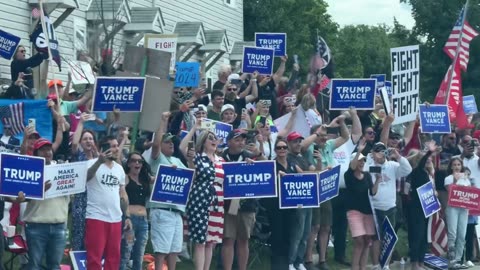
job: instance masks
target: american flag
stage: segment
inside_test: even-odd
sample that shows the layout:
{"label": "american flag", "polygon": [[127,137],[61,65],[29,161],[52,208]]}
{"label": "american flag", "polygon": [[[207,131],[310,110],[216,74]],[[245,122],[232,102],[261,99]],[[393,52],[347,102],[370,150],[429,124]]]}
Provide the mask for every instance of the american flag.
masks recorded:
{"label": "american flag", "polygon": [[432,252],[437,256],[441,256],[446,254],[448,246],[447,230],[445,224],[443,220],[440,216],[440,212],[437,212],[429,218],[428,229],[428,242],[431,242],[432,246]]}
{"label": "american flag", "polygon": [[457,47],[459,53],[458,57],[460,66],[462,70],[466,71],[469,59],[469,51],[470,43],[472,39],[479,35],[479,33],[469,25],[465,18],[466,14],[465,12],[465,8],[463,8],[457,21],[444,47],[444,52],[452,59],[454,59],[457,52]]}
{"label": "american flag", "polygon": [[19,102],[21,103],[16,103],[4,106],[0,106],[0,117],[2,120],[2,124],[5,125],[10,125],[13,135],[15,135],[23,132],[25,127],[23,120],[23,102]]}

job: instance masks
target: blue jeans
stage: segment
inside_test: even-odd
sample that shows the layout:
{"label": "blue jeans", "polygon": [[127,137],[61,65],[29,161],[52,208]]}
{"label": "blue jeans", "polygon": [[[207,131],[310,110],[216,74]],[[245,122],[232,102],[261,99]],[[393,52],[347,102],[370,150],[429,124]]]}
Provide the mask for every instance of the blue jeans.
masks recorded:
{"label": "blue jeans", "polygon": [[288,256],[289,264],[293,264],[297,265],[304,262],[304,257],[305,257],[307,241],[310,233],[312,220],[312,209],[293,209],[291,213],[291,224],[289,236],[290,241],[289,244],[289,249]]}
{"label": "blue jeans", "polygon": [[459,208],[447,206],[446,211],[446,217],[448,233],[448,257],[450,261],[456,260],[454,261],[460,262],[462,258],[463,252],[465,245],[465,238],[467,229],[468,219],[468,210],[466,209]]}
{"label": "blue jeans", "polygon": [[129,243],[127,237],[122,237],[122,247],[121,253],[122,257],[120,270],[125,270],[129,260],[132,259],[133,261],[132,270],[142,270],[143,259],[144,253],[148,238],[148,221],[146,216],[139,216],[131,215],[131,220],[133,228],[133,231],[129,232],[124,232],[124,236],[129,233],[133,233],[134,241],[133,243]]}
{"label": "blue jeans", "polygon": [[60,269],[60,264],[63,257],[66,244],[66,223],[54,224],[31,223],[27,223],[25,227],[27,245],[29,258],[28,269],[32,270],[43,269],[41,267],[44,255],[46,256],[46,263],[47,269],[55,270]]}

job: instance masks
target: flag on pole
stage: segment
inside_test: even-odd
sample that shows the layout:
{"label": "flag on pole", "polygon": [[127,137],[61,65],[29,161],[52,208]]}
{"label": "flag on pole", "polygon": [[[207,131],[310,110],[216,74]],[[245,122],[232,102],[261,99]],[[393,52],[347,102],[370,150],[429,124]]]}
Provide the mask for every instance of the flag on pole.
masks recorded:
{"label": "flag on pole", "polygon": [[[38,52],[48,53],[48,48],[47,43],[50,47],[50,51],[52,55],[52,58],[58,66],[61,72],[61,59],[59,49],[59,43],[52,23],[50,20],[49,16],[46,14],[44,15],[46,27],[45,31],[42,27],[41,19],[38,21],[36,28],[30,36],[30,40],[33,44]],[[46,41],[48,37],[48,42]]]}
{"label": "flag on pole", "polygon": [[[441,84],[434,101],[434,104],[447,104],[449,109],[450,121],[457,124],[455,125],[460,128],[469,128],[470,126],[466,115],[463,108],[463,93],[461,81],[461,74],[460,65],[457,63],[453,69],[453,64],[450,66]],[[448,89],[450,89],[448,100],[448,103],[446,98]],[[451,77],[450,88],[448,84],[450,77]]]}
{"label": "flag on pole", "polygon": [[21,103],[16,103],[4,106],[0,106],[0,118],[2,119],[2,123],[4,126],[6,125],[11,127],[11,132],[12,130],[13,135],[16,135],[23,132],[25,127],[23,120],[23,102],[19,102]]}
{"label": "flag on pole", "polygon": [[444,47],[444,51],[451,59],[455,59],[455,56],[458,50],[459,65],[460,64],[462,70],[466,71],[469,59],[469,51],[470,43],[479,33],[475,29],[470,26],[465,17],[466,15],[465,8],[463,8],[458,19],[455,24],[451,33]]}
{"label": "flag on pole", "polygon": [[316,74],[321,70],[327,67],[329,64],[331,60],[331,52],[325,40],[317,33],[317,37],[315,47],[315,54],[312,59],[310,65],[310,71],[312,74]]}

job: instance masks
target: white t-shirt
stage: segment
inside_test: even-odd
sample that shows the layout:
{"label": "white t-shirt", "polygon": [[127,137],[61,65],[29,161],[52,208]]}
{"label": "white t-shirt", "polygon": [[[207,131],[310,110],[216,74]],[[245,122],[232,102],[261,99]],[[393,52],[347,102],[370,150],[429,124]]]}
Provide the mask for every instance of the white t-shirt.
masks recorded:
{"label": "white t-shirt", "polygon": [[[123,167],[114,161],[111,169],[105,164],[100,165],[93,178],[91,179],[87,179],[87,199],[86,218],[98,220],[111,223],[120,222],[122,219],[122,213],[120,205],[120,186],[124,186],[126,176]],[[88,161],[87,165],[89,169],[98,159],[93,159]]]}
{"label": "white t-shirt", "polygon": [[[463,186],[471,186],[470,180],[464,177],[461,178],[456,181],[456,185]],[[444,181],[444,186],[446,186],[450,185],[454,183],[454,179],[453,175],[450,175],[446,177]]]}
{"label": "white t-shirt", "polygon": [[346,142],[339,147],[334,150],[333,155],[336,165],[341,165],[340,170],[339,187],[342,188],[346,188],[345,182],[344,175],[348,169],[350,164],[350,158],[356,146],[351,138],[349,138]]}
{"label": "white t-shirt", "polygon": [[480,167],[478,164],[479,157],[475,154],[469,159],[465,157],[463,159],[463,165],[468,168],[471,172],[471,176],[473,179],[473,183],[475,187],[480,187]]}

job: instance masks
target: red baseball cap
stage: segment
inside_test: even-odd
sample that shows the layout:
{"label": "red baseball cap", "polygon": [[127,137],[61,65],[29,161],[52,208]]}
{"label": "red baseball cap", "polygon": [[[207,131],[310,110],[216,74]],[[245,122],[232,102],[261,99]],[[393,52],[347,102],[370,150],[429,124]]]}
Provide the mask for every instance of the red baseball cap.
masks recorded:
{"label": "red baseball cap", "polygon": [[48,84],[49,89],[50,88],[54,86],[55,85],[62,87],[63,87],[63,83],[62,81],[58,79],[53,79],[55,80],[50,80]]}
{"label": "red baseball cap", "polygon": [[34,150],[37,150],[46,145],[52,146],[52,143],[48,140],[44,138],[39,138],[41,139],[37,139],[34,144]]}
{"label": "red baseball cap", "polygon": [[287,137],[287,141],[290,142],[298,139],[302,139],[303,141],[304,137],[301,134],[295,131],[293,132],[291,132]]}

